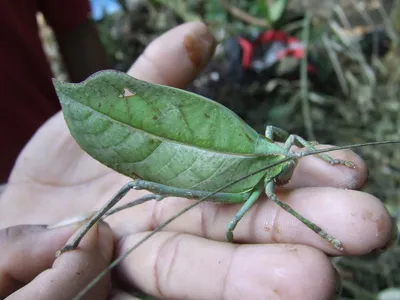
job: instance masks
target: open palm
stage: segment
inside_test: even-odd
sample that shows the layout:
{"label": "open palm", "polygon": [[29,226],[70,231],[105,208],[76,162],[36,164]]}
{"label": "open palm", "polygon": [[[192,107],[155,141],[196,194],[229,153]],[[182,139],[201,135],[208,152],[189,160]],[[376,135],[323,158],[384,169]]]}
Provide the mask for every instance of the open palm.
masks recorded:
{"label": "open palm", "polygon": [[[296,219],[265,199],[261,199],[243,219],[235,232],[235,238],[246,245],[224,243],[224,228],[240,206],[234,205],[225,206],[203,203],[171,224],[167,228],[139,248],[118,267],[119,278],[123,280],[128,288],[137,287],[160,298],[176,299],[322,299],[330,297],[335,291],[335,272],[325,254],[340,254]],[[113,171],[94,160],[81,150],[69,133],[61,113],[57,113],[40,129],[23,150],[12,173],[8,187],[0,201],[0,228],[20,224],[49,224],[98,209],[130,179]],[[338,151],[330,154],[334,157],[353,161],[357,166],[356,170],[331,166],[313,156],[302,159],[289,185],[278,193],[279,197],[308,218],[342,241],[347,255],[363,254],[386,245],[391,237],[391,220],[386,210],[379,200],[370,195],[356,191],[366,180],[367,171],[361,159],[351,151]],[[206,63],[214,49],[214,43],[203,23],[190,23],[175,28],[152,43],[132,67],[128,74],[143,80],[179,87],[187,85]],[[121,212],[107,219],[116,237],[116,255],[120,255],[152,229],[192,202],[186,199],[170,198],[158,203],[153,201]],[[142,191],[131,191],[120,203],[128,202],[146,193]]]}

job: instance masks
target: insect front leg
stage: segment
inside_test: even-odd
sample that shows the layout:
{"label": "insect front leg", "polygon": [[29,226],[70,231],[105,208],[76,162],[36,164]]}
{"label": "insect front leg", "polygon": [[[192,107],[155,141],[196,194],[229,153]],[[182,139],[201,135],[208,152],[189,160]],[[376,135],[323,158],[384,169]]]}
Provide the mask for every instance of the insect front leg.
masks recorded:
{"label": "insect front leg", "polygon": [[274,182],[269,180],[266,184],[265,192],[269,199],[291,214],[299,220],[309,228],[326,240],[336,249],[342,251],[343,249],[342,243],[337,239],[325,232],[322,228],[318,226],[301,215],[294,210],[288,205],[280,200],[276,195],[274,189]]}
{"label": "insect front leg", "polygon": [[[271,126],[267,126],[265,135],[267,138],[274,139],[275,136],[281,141],[286,141],[283,147],[288,153],[292,145],[295,145],[300,147],[304,147],[310,150],[317,150],[312,143],[297,135],[290,134],[283,130],[277,127]],[[332,165],[344,165],[349,168],[355,168],[355,164],[351,162],[346,160],[334,159],[328,155],[324,154],[315,154],[320,158]]]}

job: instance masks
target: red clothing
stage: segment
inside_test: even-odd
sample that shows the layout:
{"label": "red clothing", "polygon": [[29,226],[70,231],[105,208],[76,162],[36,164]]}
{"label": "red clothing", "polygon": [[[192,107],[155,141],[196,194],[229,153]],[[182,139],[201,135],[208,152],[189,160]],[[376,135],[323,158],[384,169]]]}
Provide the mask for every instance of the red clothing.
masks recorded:
{"label": "red clothing", "polygon": [[55,32],[60,33],[75,28],[87,19],[90,11],[90,3],[86,0],[3,0],[0,12],[0,106],[0,135],[1,139],[0,160],[0,183],[6,181],[20,151],[37,129],[51,116],[60,110],[60,106],[51,82],[52,74],[41,44],[36,17],[36,12],[41,11],[49,24]]}

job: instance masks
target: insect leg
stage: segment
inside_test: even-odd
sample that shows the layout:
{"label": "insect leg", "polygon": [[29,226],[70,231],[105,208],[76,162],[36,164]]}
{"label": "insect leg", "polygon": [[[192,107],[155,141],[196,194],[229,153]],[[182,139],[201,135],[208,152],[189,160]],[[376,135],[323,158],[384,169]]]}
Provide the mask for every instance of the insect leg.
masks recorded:
{"label": "insect leg", "polygon": [[[196,199],[200,199],[208,196],[211,192],[177,188],[168,186],[148,181],[138,179],[128,183],[121,188],[114,197],[110,200],[98,211],[94,214],[84,226],[80,229],[71,243],[67,244],[61,249],[57,251],[56,256],[60,255],[64,252],[75,249],[91,227],[93,227],[100,219],[123,209],[144,203],[144,202],[152,200],[157,200],[159,201],[163,199],[167,196],[172,196]],[[208,200],[223,203],[233,203],[242,202],[248,198],[248,194],[217,193],[212,195]],[[144,196],[123,206],[111,210],[131,189],[140,190],[147,190],[155,194]]]}
{"label": "insect leg", "polygon": [[266,128],[265,136],[268,138],[273,140],[278,139],[278,141],[282,141],[286,140],[289,136],[290,134],[284,130],[278,127],[268,125]]}
{"label": "insect leg", "polygon": [[[296,135],[290,135],[286,141],[284,147],[286,149],[290,149],[290,147],[294,144],[298,146],[303,146],[311,150],[316,150],[316,149],[312,144],[301,137]],[[334,159],[328,155],[324,154],[317,154],[317,156],[332,165],[343,165],[349,168],[355,168],[355,166],[353,162],[345,160],[338,159]]]}
{"label": "insect leg", "polygon": [[[91,228],[104,216],[112,214],[114,212],[109,212],[114,205],[119,201],[132,189],[139,189],[137,183],[138,180],[134,180],[124,185],[100,210],[96,212],[82,228],[77,233],[75,238],[56,253],[56,258],[64,252],[76,249],[82,239]],[[153,194],[144,196],[130,203],[129,202],[129,207],[141,204],[154,199],[161,200],[158,195]],[[121,208],[117,208],[114,210],[121,210]]]}
{"label": "insect leg", "polygon": [[228,224],[226,230],[226,238],[229,242],[233,242],[234,237],[233,236],[233,232],[236,227],[238,223],[244,215],[252,206],[257,200],[259,197],[262,191],[263,186],[263,182],[262,182],[257,186],[256,186],[252,193],[241,208],[236,214],[233,218]]}
{"label": "insect leg", "polygon": [[167,197],[155,194],[149,194],[139,198],[120,206],[111,209],[104,214],[102,218],[103,219],[111,215],[128,208],[144,203],[150,200],[153,200],[160,201]]}
{"label": "insect leg", "polygon": [[274,191],[274,183],[271,181],[267,182],[265,192],[269,199],[270,199],[286,211],[290,213],[304,224],[309,228],[326,240],[336,249],[342,251],[343,249],[342,243],[337,239],[327,233],[321,228],[298,213],[294,210],[288,205],[280,200],[279,200]]}
{"label": "insect leg", "polygon": [[[304,147],[310,150],[317,150],[312,143],[297,135],[289,134],[285,131],[279,128],[272,126],[267,126],[265,136],[271,139],[275,137],[282,141],[286,139],[285,143],[283,147],[288,153],[292,145],[301,146],[299,147]],[[325,154],[318,154],[316,155],[333,166],[338,164],[343,165],[350,168],[354,168],[356,166],[352,162],[344,160],[339,159],[335,159]]]}

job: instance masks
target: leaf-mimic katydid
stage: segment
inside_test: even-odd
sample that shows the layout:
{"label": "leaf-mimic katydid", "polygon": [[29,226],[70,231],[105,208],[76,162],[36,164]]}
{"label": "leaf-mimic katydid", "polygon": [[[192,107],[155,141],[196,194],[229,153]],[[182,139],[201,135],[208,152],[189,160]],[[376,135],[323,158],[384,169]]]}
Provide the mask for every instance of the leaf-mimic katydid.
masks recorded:
{"label": "leaf-mimic katydid", "polygon": [[[264,136],[257,133],[229,109],[209,99],[174,88],[152,84],[137,80],[123,73],[112,71],[103,71],[93,75],[84,82],[79,84],[65,83],[54,81],[55,86],[69,130],[81,148],[95,159],[120,173],[133,178],[133,181],[125,185],[101,210],[96,213],[80,231],[72,242],[63,247],[57,254],[76,248],[87,231],[99,220],[110,212],[112,208],[130,189],[147,190],[155,194],[135,200],[131,205],[136,205],[152,199],[160,200],[168,196],[175,196],[224,203],[245,203],[227,226],[226,237],[228,241],[233,241],[233,231],[240,220],[264,191],[269,199],[297,218],[308,227],[330,243],[335,249],[342,250],[343,246],[341,242],[279,200],[274,191],[275,186],[287,183],[290,179],[298,159],[303,156],[315,154],[328,163],[333,165],[340,164],[350,168],[355,168],[352,162],[333,159],[323,153],[334,149],[316,150],[311,143],[296,135],[290,135],[278,128],[268,126]],[[310,151],[303,153],[295,153],[290,150],[293,145],[302,146]],[[282,147],[277,141],[285,142]],[[167,222],[156,229],[163,228]],[[197,202],[184,211],[198,204]],[[119,260],[109,267],[117,264]]]}

